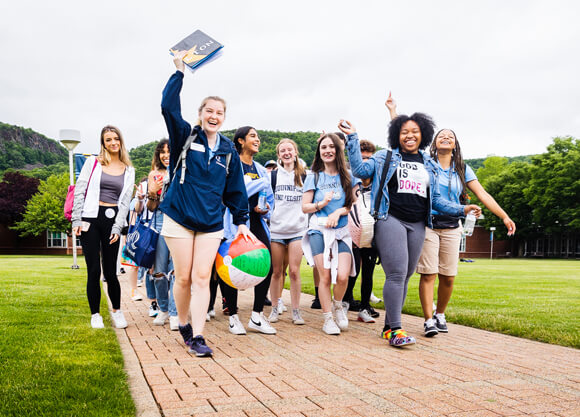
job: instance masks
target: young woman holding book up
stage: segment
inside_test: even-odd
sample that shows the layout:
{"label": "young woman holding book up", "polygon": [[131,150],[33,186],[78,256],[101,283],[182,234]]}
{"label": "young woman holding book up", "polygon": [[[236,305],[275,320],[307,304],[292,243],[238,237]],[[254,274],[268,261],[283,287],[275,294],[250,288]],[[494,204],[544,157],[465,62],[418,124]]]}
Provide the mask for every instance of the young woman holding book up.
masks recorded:
{"label": "young woman holding book up", "polygon": [[[174,296],[178,313],[179,329],[185,343],[196,356],[211,356],[213,352],[206,344],[203,333],[210,296],[209,283],[213,265],[223,234],[223,204],[231,210],[234,224],[239,225],[238,232],[248,238],[255,239],[245,225],[248,215],[248,207],[241,163],[233,143],[218,132],[225,119],[226,103],[221,97],[211,96],[203,99],[199,108],[197,124],[193,128],[181,115],[180,92],[183,84],[185,51],[177,51],[173,57],[177,70],[170,78],[164,89],[161,107],[168,131],[170,144],[170,158],[169,173],[171,181],[164,199],[159,207],[164,214],[162,231],[173,260],[175,272]],[[191,310],[192,323],[188,323],[188,315]],[[226,165],[225,160],[231,161]]]}
{"label": "young woman holding book up", "polygon": [[415,113],[410,116],[400,115],[391,122],[388,133],[388,144],[391,150],[380,150],[369,159],[363,162],[356,128],[349,122],[341,121],[338,126],[348,137],[347,147],[352,170],[354,175],[362,179],[373,178],[371,190],[371,203],[372,211],[378,220],[375,225],[375,237],[376,245],[386,277],[383,292],[385,307],[385,325],[381,336],[388,340],[390,345],[398,347],[416,343],[415,339],[402,329],[402,310],[407,292],[408,281],[415,270],[421,251],[425,235],[425,225],[432,227],[430,212],[432,207],[445,214],[456,216],[462,216],[472,210],[479,213],[481,209],[475,205],[464,206],[449,201],[441,197],[437,180],[438,175],[435,163],[423,149],[427,148],[431,142],[434,130],[434,123],[430,117],[422,113]]}

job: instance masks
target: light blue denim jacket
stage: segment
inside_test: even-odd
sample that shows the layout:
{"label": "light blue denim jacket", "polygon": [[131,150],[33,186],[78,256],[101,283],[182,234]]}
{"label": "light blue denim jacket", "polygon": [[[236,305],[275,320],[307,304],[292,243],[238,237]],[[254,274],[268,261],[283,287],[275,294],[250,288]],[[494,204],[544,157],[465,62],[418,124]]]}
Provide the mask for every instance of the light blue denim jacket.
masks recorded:
{"label": "light blue denim jacket", "polygon": [[[261,222],[270,240],[270,233],[267,221],[274,209],[275,200],[274,199],[274,194],[270,182],[267,169],[255,160],[254,162],[257,172],[260,178],[255,180],[245,182],[246,190],[249,199],[250,197],[264,189],[266,190],[267,194],[266,200],[270,207],[270,210],[265,214],[261,216]],[[227,239],[233,239],[237,232],[237,227],[233,222],[231,211],[227,207],[224,216],[224,237]],[[245,225],[250,229],[250,222],[249,217]],[[253,210],[253,207],[248,209]]]}
{"label": "light blue denim jacket", "polygon": [[[376,196],[379,191],[380,181],[383,168],[388,151],[384,149],[377,152],[368,160],[363,162],[361,154],[359,141],[357,133],[348,135],[347,147],[351,169],[354,176],[362,179],[373,178],[371,192],[371,214],[375,217],[375,206]],[[464,217],[464,206],[452,202],[440,196],[438,181],[438,172],[435,163],[427,153],[420,151],[424,161],[424,165],[430,177],[430,181],[428,193],[429,197],[429,208],[427,216],[427,225],[432,229],[432,222],[430,214],[433,207],[439,212],[458,217]],[[389,168],[388,166],[387,176],[382,193],[383,195],[376,218],[385,220],[388,216],[389,206],[389,199],[388,184],[403,157],[398,147],[392,151],[392,155]]]}

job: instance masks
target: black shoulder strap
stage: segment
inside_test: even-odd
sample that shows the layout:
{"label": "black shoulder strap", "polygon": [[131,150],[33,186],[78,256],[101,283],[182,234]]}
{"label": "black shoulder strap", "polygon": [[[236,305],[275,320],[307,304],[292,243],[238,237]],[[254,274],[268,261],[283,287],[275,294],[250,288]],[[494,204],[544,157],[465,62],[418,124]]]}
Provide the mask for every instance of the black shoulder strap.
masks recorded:
{"label": "black shoulder strap", "polygon": [[316,190],[317,186],[319,177],[319,173],[317,172],[315,172],[314,175],[314,187]]}
{"label": "black shoulder strap", "polygon": [[382,192],[386,179],[392,155],[392,151],[388,150],[382,172],[380,182],[375,201],[375,205],[374,209],[373,216],[376,219],[378,216],[379,209],[382,196]]}
{"label": "black shoulder strap", "polygon": [[274,193],[275,193],[276,189],[277,179],[277,170],[272,170],[270,173],[271,186]]}

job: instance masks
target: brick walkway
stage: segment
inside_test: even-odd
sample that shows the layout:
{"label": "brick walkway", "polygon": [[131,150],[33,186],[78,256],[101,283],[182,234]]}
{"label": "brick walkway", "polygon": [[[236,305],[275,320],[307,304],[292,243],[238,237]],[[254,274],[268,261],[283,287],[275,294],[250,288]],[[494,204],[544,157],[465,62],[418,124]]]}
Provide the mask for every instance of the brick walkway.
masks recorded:
{"label": "brick walkway", "polygon": [[[228,332],[228,319],[218,308],[216,318],[206,325],[206,339],[214,351],[213,358],[197,358],[188,354],[178,332],[171,332],[168,326],[152,326],[147,301],[132,302],[125,278],[121,278],[123,289],[123,307],[129,324],[127,330],[117,330],[124,354],[132,392],[140,416],[350,416],[580,416],[580,351],[526,340],[450,324],[450,333],[427,339],[422,336],[422,319],[410,316],[403,317],[405,328],[418,339],[417,346],[403,349],[391,348],[378,336],[383,324],[364,324],[356,321],[356,313],[349,313],[349,330],[338,336],[327,336],[321,331],[322,319],[320,310],[310,310],[311,296],[302,295],[304,326],[294,326],[287,311],[275,325],[278,335],[271,336],[250,332],[245,336],[234,336]],[[247,329],[253,291],[243,291],[239,296],[240,317]],[[290,305],[289,293],[284,291],[284,301]]]}

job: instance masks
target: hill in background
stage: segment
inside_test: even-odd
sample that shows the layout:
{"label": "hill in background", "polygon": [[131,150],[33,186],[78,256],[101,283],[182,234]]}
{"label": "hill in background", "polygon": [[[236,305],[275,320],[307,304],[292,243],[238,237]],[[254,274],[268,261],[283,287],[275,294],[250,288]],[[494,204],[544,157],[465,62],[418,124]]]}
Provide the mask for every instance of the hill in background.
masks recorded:
{"label": "hill in background", "polygon": [[[33,130],[0,122],[0,175],[8,169],[21,170],[30,175],[40,179],[45,179],[52,174],[68,171],[68,165],[67,150],[55,140],[49,138]],[[269,160],[276,160],[276,144],[283,138],[290,138],[296,142],[300,151],[300,157],[310,166],[314,158],[319,132],[286,132],[263,130],[257,130],[261,140],[260,150],[255,159],[262,164]],[[130,150],[131,159],[136,169],[136,182],[149,173],[153,154],[157,141],[153,141]],[[483,165],[484,158],[465,160],[475,171]],[[530,162],[532,154],[528,156],[508,157],[509,163],[516,161]],[[234,129],[221,132],[228,137],[233,139]]]}

